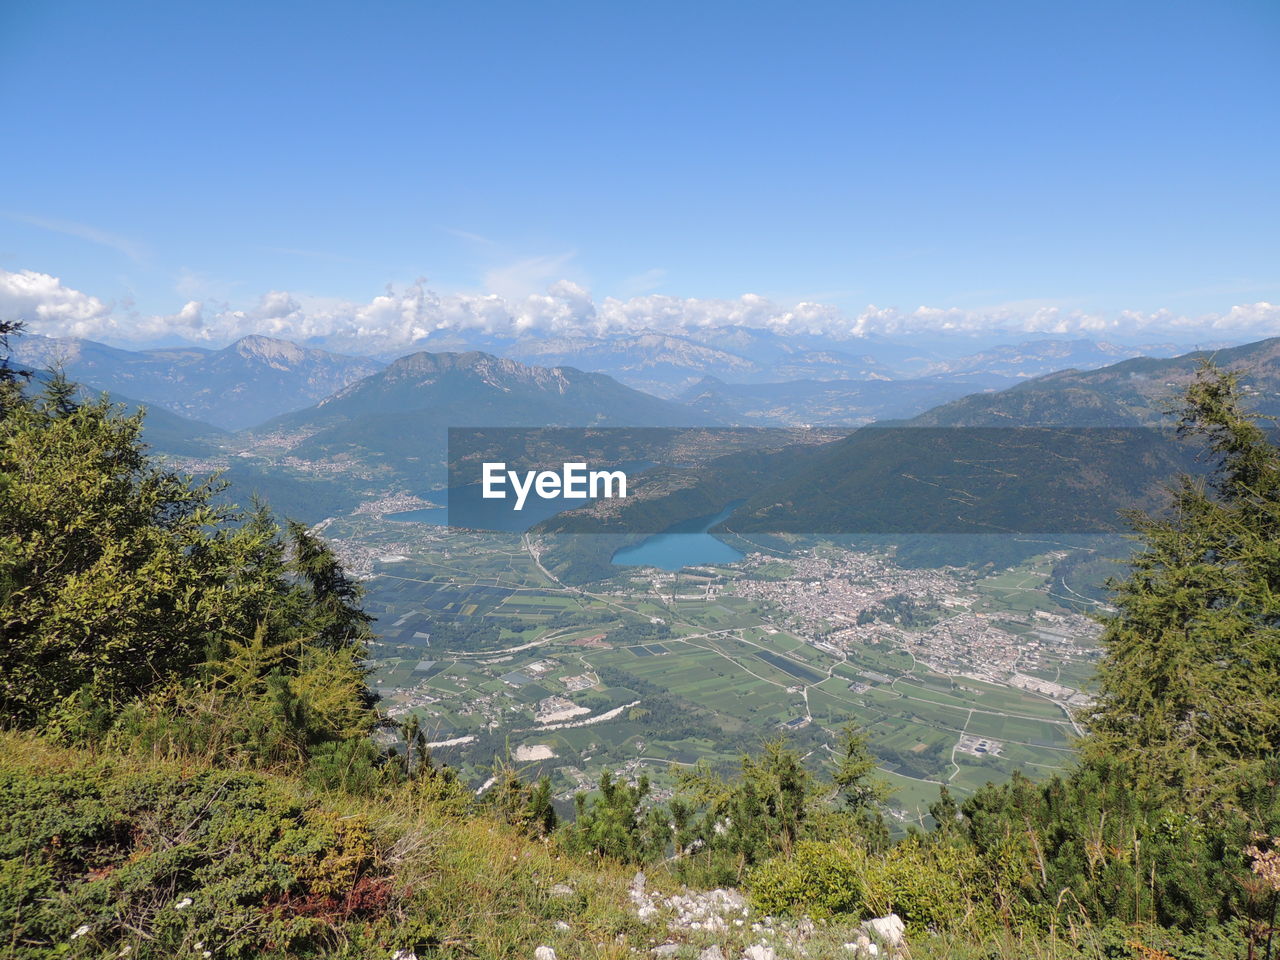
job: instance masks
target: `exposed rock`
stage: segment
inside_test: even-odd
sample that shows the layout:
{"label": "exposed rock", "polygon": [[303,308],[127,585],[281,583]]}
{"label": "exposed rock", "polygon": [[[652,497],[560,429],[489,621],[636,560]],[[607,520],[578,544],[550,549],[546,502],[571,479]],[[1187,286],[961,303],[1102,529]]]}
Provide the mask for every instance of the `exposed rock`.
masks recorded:
{"label": "exposed rock", "polygon": [[669,912],[668,929],[672,931],[724,933],[732,926],[744,926],[744,919],[750,915],[750,908],[744,896],[736,890],[720,888],[702,892],[687,891],[667,897],[646,891],[644,873],[637,873],[629,888],[629,897],[638,917],[643,920],[650,920],[663,911]]}
{"label": "exposed rock", "polygon": [[675,913],[670,927],[702,931],[721,932],[728,929],[728,918],[745,916],[750,912],[743,895],[733,890],[719,888],[703,893],[688,893],[667,898],[664,904]]}
{"label": "exposed rock", "polygon": [[576,892],[573,886],[565,883],[557,883],[551,887],[550,891],[551,895],[558,897],[569,897],[574,896]]}
{"label": "exposed rock", "polygon": [[897,948],[905,944],[905,924],[895,912],[883,917],[875,918],[864,922],[861,926],[886,946]]}
{"label": "exposed rock", "polygon": [[543,945],[536,948],[534,956],[536,960],[557,960],[557,956],[555,950],[549,946]]}
{"label": "exposed rock", "polygon": [[654,948],[650,951],[655,957],[669,958],[679,954],[682,948],[680,944],[672,943],[665,943]]}
{"label": "exposed rock", "polygon": [[642,920],[648,920],[657,914],[658,908],[653,898],[645,892],[646,880],[644,872],[637,872],[629,888],[629,897],[636,910],[637,916]]}
{"label": "exposed rock", "polygon": [[755,944],[745,949],[744,956],[744,960],[776,960],[776,953],[773,948],[764,944]]}
{"label": "exposed rock", "polygon": [[699,956],[699,960],[727,960],[724,953],[718,945],[713,945],[703,950],[702,950]]}

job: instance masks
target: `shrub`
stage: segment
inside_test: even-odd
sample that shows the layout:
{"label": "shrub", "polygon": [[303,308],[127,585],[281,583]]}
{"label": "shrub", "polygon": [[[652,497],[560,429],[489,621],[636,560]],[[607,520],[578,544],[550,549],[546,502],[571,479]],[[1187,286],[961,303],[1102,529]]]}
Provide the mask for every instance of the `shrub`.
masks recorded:
{"label": "shrub", "polygon": [[836,914],[861,912],[864,907],[866,892],[862,878],[867,869],[867,855],[861,848],[837,843],[800,841],[790,857],[775,857],[755,869],[749,876],[748,889],[757,908],[766,915],[805,914],[817,917],[828,917]]}
{"label": "shrub", "polygon": [[912,930],[962,930],[978,933],[990,931],[996,926],[996,917],[984,879],[983,865],[969,845],[932,842],[913,835],[898,844],[885,856],[872,859],[865,877],[867,909],[877,916],[896,911]]}
{"label": "shrub", "polygon": [[841,914],[880,915],[897,912],[913,931],[961,931],[980,934],[996,929],[996,915],[983,884],[983,866],[969,846],[937,843],[911,836],[898,844],[887,854],[870,853],[863,845],[847,841],[800,841],[790,857],[775,857],[753,870],[747,886],[758,909],[767,914],[801,914],[819,918]]}
{"label": "shrub", "polygon": [[0,929],[12,930],[13,956],[25,958],[128,952],[137,957],[199,956],[205,949],[223,958],[308,953],[359,942],[378,943],[389,936],[404,894],[394,884],[379,841],[364,818],[341,818],[257,774],[207,771],[185,776],[171,772],[122,773],[100,763],[71,773],[34,774],[23,771],[0,772]]}

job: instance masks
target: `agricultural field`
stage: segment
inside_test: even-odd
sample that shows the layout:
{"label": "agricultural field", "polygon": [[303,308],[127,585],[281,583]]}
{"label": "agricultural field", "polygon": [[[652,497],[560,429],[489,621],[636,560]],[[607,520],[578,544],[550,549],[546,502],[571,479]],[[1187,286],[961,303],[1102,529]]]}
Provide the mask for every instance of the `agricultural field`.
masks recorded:
{"label": "agricultural field", "polygon": [[[1042,558],[980,578],[947,575],[948,602],[907,627],[886,614],[865,626],[844,627],[839,609],[821,611],[822,633],[801,625],[786,591],[823,578],[849,553],[833,546],[812,554],[828,573],[813,575],[803,560],[775,558],[678,574],[629,567],[610,580],[581,587],[562,584],[541,565],[538,543],[513,536],[452,535],[446,540],[386,520],[376,535],[402,538],[369,565],[366,594],[381,637],[371,652],[372,679],[386,713],[399,723],[416,714],[437,756],[480,790],[498,761],[510,761],[527,776],[550,776],[559,803],[594,788],[603,769],[650,777],[660,799],[674,788],[679,770],[702,762],[727,771],[766,738],[788,737],[819,770],[840,727],[863,727],[894,791],[890,807],[902,824],[923,821],[942,783],[959,796],[1018,771],[1042,777],[1069,764],[1075,727],[1065,700],[988,676],[958,672],[927,654],[934,623],[975,615],[1011,648],[1024,684],[1042,681],[1078,690],[1086,684],[1092,662],[1067,640],[1072,624],[1049,593],[1051,562]],[[742,595],[733,586],[746,577],[778,594]],[[876,581],[860,568],[857,590]]]}

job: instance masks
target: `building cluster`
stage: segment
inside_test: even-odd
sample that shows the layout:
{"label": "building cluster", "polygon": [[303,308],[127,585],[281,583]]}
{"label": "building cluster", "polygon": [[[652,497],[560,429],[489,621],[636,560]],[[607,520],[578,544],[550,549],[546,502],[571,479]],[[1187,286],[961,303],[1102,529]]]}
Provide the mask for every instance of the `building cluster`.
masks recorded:
{"label": "building cluster", "polygon": [[[888,558],[874,554],[850,552],[835,556],[806,555],[786,561],[794,568],[794,574],[783,580],[739,578],[734,581],[731,588],[734,595],[772,604],[786,611],[794,626],[800,630],[838,632],[860,625],[859,621],[883,611],[885,602],[897,597],[919,604],[948,608],[968,605],[963,586],[954,574],[944,569],[915,570],[897,567]],[[777,560],[763,554],[752,554],[742,562],[747,571]]]}
{"label": "building cluster", "polygon": [[354,515],[369,515],[377,517],[420,509],[436,508],[440,505],[405,491],[389,494],[378,499],[365,501],[359,504],[353,512]]}
{"label": "building cluster", "polygon": [[[957,571],[942,569],[903,569],[882,555],[851,552],[834,556],[813,554],[787,560],[796,572],[785,579],[737,579],[730,588],[736,595],[771,604],[797,633],[807,634],[815,647],[837,657],[860,645],[888,643],[907,650],[921,663],[942,674],[964,675],[999,683],[1008,683],[1075,705],[1083,696],[1068,686],[1039,679],[1032,675],[1060,663],[1084,660],[1095,655],[1099,628],[1096,622],[1080,614],[1040,611],[987,614],[975,609],[981,597]],[[902,605],[913,606],[922,615],[920,623],[905,625],[900,614]],[[742,562],[747,571],[775,561],[766,555],[755,553]]]}

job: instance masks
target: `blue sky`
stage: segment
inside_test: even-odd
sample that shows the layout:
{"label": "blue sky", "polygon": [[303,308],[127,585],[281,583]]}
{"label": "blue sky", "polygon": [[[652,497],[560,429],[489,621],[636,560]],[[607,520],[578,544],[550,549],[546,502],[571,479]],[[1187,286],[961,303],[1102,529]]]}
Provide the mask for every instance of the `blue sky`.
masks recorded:
{"label": "blue sky", "polygon": [[1280,5],[1272,0],[1126,2],[562,3],[22,3],[0,5],[0,96],[9,137],[0,162],[0,268],[57,277],[59,291],[95,298],[121,334],[138,317],[176,314],[187,303],[253,317],[263,293],[285,291],[307,310],[369,302],[390,284],[400,292],[419,278],[440,295],[496,294],[512,302],[562,280],[603,297],[738,298],[750,292],[781,306],[811,300],[852,318],[870,306],[1012,316],[1049,308],[1115,317],[1122,311],[1219,316],[1238,304],[1280,303],[1280,56]]}

